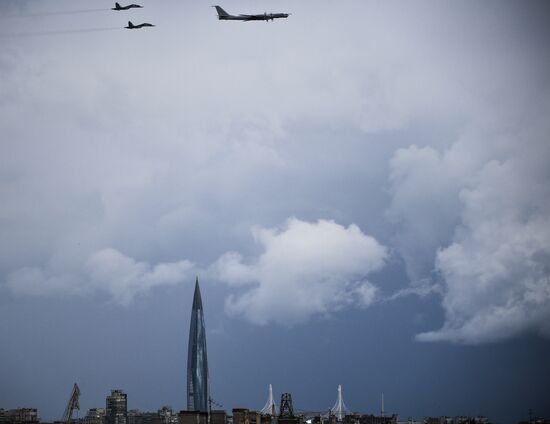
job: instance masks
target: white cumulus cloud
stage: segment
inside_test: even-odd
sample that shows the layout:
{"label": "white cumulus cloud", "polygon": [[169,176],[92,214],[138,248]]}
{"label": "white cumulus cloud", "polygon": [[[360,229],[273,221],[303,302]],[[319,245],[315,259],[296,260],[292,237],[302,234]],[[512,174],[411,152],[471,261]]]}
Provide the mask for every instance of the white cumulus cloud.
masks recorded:
{"label": "white cumulus cloud", "polygon": [[425,341],[448,340],[457,342],[474,343],[499,340],[530,331],[550,337],[550,210],[548,202],[549,190],[530,175],[522,174],[513,160],[503,163],[492,161],[483,168],[475,185],[462,191],[460,196],[463,203],[462,221],[451,245],[438,251],[436,264],[445,281],[445,290],[443,305],[446,315],[446,322],[440,330],[419,334],[417,339]]}
{"label": "white cumulus cloud", "polygon": [[90,255],[78,269],[74,271],[65,270],[61,271],[56,270],[51,267],[27,267],[16,270],[9,275],[7,281],[7,287],[16,295],[38,296],[57,295],[78,295],[85,296],[99,292],[108,294],[113,301],[123,305],[129,305],[136,296],[146,295],[152,288],[163,285],[174,285],[191,278],[191,273],[194,266],[189,260],[152,265],[144,261],[138,261],[112,248],[105,248]]}
{"label": "white cumulus cloud", "polygon": [[388,214],[399,227],[395,248],[405,259],[411,280],[422,278],[440,286],[436,291],[441,293],[445,320],[440,329],[424,332],[416,336],[420,341],[445,341],[473,344],[502,340],[526,333],[535,333],[550,338],[550,171],[547,165],[550,156],[550,147],[547,142],[548,126],[544,120],[536,116],[512,131],[484,134],[480,131],[461,138],[442,151],[433,147],[398,149],[391,162],[392,176],[392,201]]}
{"label": "white cumulus cloud", "polygon": [[265,324],[272,322],[289,325],[306,321],[312,316],[329,314],[347,307],[366,307],[375,300],[377,289],[367,278],[368,274],[383,267],[388,256],[388,250],[372,237],[363,233],[355,224],[346,227],[329,220],[319,220],[315,222],[308,222],[290,217],[280,229],[255,228],[252,235],[263,250],[258,256],[247,261],[239,253],[229,252],[221,256],[212,268],[219,279],[234,287],[241,286],[242,292],[229,296],[226,301],[226,313],[235,316],[242,316],[254,323]]}

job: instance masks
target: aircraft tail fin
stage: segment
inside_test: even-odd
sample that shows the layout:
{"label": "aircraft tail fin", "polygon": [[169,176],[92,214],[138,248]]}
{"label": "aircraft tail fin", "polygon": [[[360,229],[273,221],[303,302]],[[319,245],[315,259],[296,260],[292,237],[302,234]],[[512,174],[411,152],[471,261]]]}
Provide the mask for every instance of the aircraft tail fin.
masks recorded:
{"label": "aircraft tail fin", "polygon": [[214,6],[218,14],[218,16],[219,18],[231,16],[221,7],[216,5],[217,6]]}
{"label": "aircraft tail fin", "polygon": [[130,21],[128,21],[128,26],[129,28],[133,28],[134,26],[132,22]]}
{"label": "aircraft tail fin", "polygon": [[120,9],[121,7],[119,3],[117,2],[115,2],[115,9]]}

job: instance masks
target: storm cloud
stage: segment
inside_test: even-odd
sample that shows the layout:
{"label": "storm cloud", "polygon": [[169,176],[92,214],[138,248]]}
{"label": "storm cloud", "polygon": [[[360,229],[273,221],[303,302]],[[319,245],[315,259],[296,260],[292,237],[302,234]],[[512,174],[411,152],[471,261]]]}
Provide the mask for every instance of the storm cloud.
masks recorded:
{"label": "storm cloud", "polygon": [[[500,340],[531,331],[544,335],[548,295],[547,173],[543,166],[547,159],[548,63],[544,51],[548,35],[534,10],[520,12],[490,4],[450,5],[405,5],[346,2],[336,9],[331,2],[282,3],[294,13],[282,26],[220,25],[207,7],[175,4],[171,15],[158,5],[147,5],[147,18],[160,24],[151,32],[45,37],[9,38],[0,50],[0,118],[2,126],[0,271],[6,288],[18,295],[102,291],[126,306],[158,285],[182,283],[198,270],[219,268],[219,278],[230,283],[225,312],[258,323],[290,324],[336,312],[346,304],[369,305],[378,289],[365,277],[381,267],[390,251],[404,260],[409,281],[400,281],[401,291],[427,286],[429,293],[440,293],[445,318],[442,329],[420,333],[417,339],[477,343]],[[44,32],[88,25],[89,17],[37,16]],[[281,302],[272,292],[278,285],[296,293],[296,304],[282,317],[273,313]],[[320,251],[312,253],[318,270],[292,242],[301,228]],[[6,33],[33,29],[33,21],[11,18],[2,28]],[[98,13],[102,26],[120,25],[120,15]],[[35,13],[49,10],[42,2],[26,2],[25,10]],[[288,242],[285,260],[275,260],[273,248]],[[331,243],[325,230],[343,238],[346,251]],[[302,300],[308,291],[321,293],[309,306]],[[194,15],[187,23],[180,34],[180,17]],[[264,229],[250,239],[251,227]],[[486,16],[485,21],[471,21],[472,16]],[[70,8],[70,1],[57,6]]]}

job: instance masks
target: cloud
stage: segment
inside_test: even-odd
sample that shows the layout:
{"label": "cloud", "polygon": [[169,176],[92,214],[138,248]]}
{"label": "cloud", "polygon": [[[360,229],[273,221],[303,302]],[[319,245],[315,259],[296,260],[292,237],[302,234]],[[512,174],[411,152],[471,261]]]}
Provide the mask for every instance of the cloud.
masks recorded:
{"label": "cloud", "polygon": [[463,203],[462,222],[458,229],[451,245],[438,251],[436,265],[445,282],[445,292],[442,300],[447,320],[440,330],[419,334],[417,338],[422,341],[450,340],[454,342],[473,343],[496,341],[531,331],[550,338],[550,209],[548,200],[550,192],[535,174],[523,174],[516,163],[512,160],[504,163],[492,161],[482,168],[475,185],[463,190],[460,197]]}
{"label": "cloud", "polygon": [[242,316],[255,324],[265,324],[272,322],[288,325],[303,322],[316,315],[326,315],[347,307],[367,307],[376,299],[377,288],[366,279],[369,274],[382,268],[388,256],[388,250],[372,237],[365,234],[355,225],[345,227],[329,220],[309,222],[290,217],[281,229],[254,228],[253,233],[254,239],[262,247],[262,253],[246,263],[240,253],[229,252],[221,256],[211,269],[218,278],[233,287],[241,287],[242,292],[228,297],[226,301],[226,312],[233,316]]}
{"label": "cloud", "polygon": [[[408,145],[409,138],[376,139],[375,134],[402,130],[404,126],[446,111],[455,118],[464,109],[460,86],[450,82],[439,46],[423,42],[432,34],[423,34],[425,14],[388,4],[351,3],[335,11],[330,3],[292,3],[292,11],[315,22],[305,38],[301,20],[288,20],[282,33],[279,26],[259,31],[258,25],[240,29],[217,23],[212,11],[199,4],[174,3],[170,9],[154,3],[147,7],[147,18],[159,23],[155,31],[131,34],[126,30],[88,35],[11,39],[0,48],[0,117],[4,154],[0,158],[0,195],[3,207],[0,213],[0,274],[2,278],[17,269],[47,262],[54,256],[66,256],[78,240],[91,252],[106,246],[114,246],[132,257],[156,259],[180,252],[198,262],[208,263],[222,251],[240,250],[234,233],[247,231],[251,224],[273,225],[296,213],[311,220],[323,216],[361,225],[375,225],[384,233],[382,184],[386,181],[386,163],[396,146]],[[29,32],[38,24],[44,31],[86,28],[91,24],[87,15],[37,17],[33,19],[6,19],[2,32]],[[106,12],[97,16],[99,26],[120,25],[120,17]],[[29,13],[47,12],[53,6],[30,1]],[[74,10],[72,1],[58,0],[54,10]],[[336,22],[348,22],[345,31],[325,31]],[[180,16],[196,16],[182,28]],[[235,54],[234,45],[249,46]],[[186,43],[182,39],[200,39],[201,43]],[[452,48],[453,59],[464,50]],[[387,32],[388,25],[401,30]]]}
{"label": "cloud", "polygon": [[[528,333],[550,337],[550,190],[547,183],[550,179],[550,172],[547,166],[550,150],[547,142],[548,126],[541,114],[537,113],[503,131],[485,133],[480,129],[460,138],[443,151],[430,147],[420,148],[416,146],[398,150],[391,161],[392,202],[387,214],[397,225],[396,248],[406,261],[414,292],[415,282],[420,280],[423,293],[429,290],[441,293],[445,320],[440,329],[419,334],[417,341],[447,341],[473,344],[497,341]],[[550,110],[545,103],[541,110]]]}
{"label": "cloud", "polygon": [[35,267],[27,267],[16,270],[9,275],[7,281],[7,286],[16,295],[38,296],[59,295],[73,295],[86,296],[99,292],[108,294],[114,302],[124,305],[129,305],[136,297],[146,295],[155,287],[166,285],[174,285],[190,279],[194,265],[186,260],[176,262],[151,265],[147,262],[137,261],[112,248],[106,248],[93,253],[85,262],[79,270],[74,272],[57,272],[53,269],[46,269]]}
{"label": "cloud", "polygon": [[[459,217],[457,212],[459,207],[458,193],[466,178],[470,167],[469,163],[461,159],[455,150],[450,150],[442,154],[430,146],[420,147],[413,145],[407,148],[398,149],[390,161],[391,202],[387,212],[387,217],[396,227],[393,243],[405,260],[408,274],[413,282],[423,279],[433,268],[436,252],[439,247],[445,245],[450,241]],[[435,213],[437,220],[432,219]]]}
{"label": "cloud", "polygon": [[[185,258],[209,265],[221,252],[232,251],[217,263],[235,294],[227,309],[244,316],[238,305],[269,279],[261,274],[261,255],[251,261],[246,254],[249,227],[255,223],[268,228],[294,214],[312,222],[320,216],[357,224],[403,256],[413,286],[404,288],[398,294],[435,292],[430,285],[438,272],[442,279],[436,290],[444,292],[451,278],[443,251],[466,242],[458,233],[475,231],[466,219],[465,190],[475,190],[481,170],[494,159],[501,165],[531,149],[531,137],[517,137],[518,131],[530,127],[532,114],[548,115],[548,106],[540,103],[548,94],[547,26],[542,13],[532,8],[528,19],[518,19],[515,7],[455,5],[449,8],[353,2],[334,10],[331,3],[292,3],[293,13],[313,21],[305,35],[302,18],[266,28],[218,25],[213,14],[200,4],[148,5],[147,17],[158,24],[156,31],[129,34],[127,30],[70,36],[8,38],[0,50],[0,124],[3,130],[3,154],[0,158],[0,280],[19,283],[15,291],[34,293],[106,291],[124,303],[125,293],[146,291],[158,281],[149,274],[165,258]],[[89,28],[89,16],[37,16],[41,13],[75,8],[69,0],[59,0],[54,9],[40,2],[25,2],[35,19],[4,19],[2,34],[33,31],[37,24],[46,31]],[[345,292],[356,303],[368,304],[377,290],[364,283],[359,290],[350,283]],[[99,26],[120,26],[120,17],[107,12],[96,15]],[[109,254],[96,256],[104,246],[116,246],[130,262]],[[314,314],[338,309],[322,298]],[[23,6],[13,0],[5,4],[13,14]],[[117,276],[119,292],[107,282],[109,273]],[[181,16],[196,16],[184,28],[179,23]],[[524,182],[548,181],[547,174]],[[256,237],[267,256],[269,245]],[[344,30],[326,31],[346,22]],[[522,178],[517,162],[510,167]],[[235,54],[234,45],[248,46]],[[472,23],[464,34],[462,22]]]}

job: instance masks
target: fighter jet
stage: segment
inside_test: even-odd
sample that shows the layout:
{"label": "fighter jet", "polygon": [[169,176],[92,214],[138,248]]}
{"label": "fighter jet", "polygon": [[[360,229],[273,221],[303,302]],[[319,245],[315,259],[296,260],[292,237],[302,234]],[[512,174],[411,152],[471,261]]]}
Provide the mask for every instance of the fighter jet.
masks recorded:
{"label": "fighter jet", "polygon": [[224,9],[216,5],[215,7],[218,14],[219,20],[229,20],[252,21],[267,21],[272,20],[272,21],[276,18],[286,18],[290,15],[286,13],[268,13],[252,15],[246,15],[242,14],[238,15],[231,15],[227,13]]}
{"label": "fighter jet", "polygon": [[132,4],[125,6],[121,6],[117,1],[115,4],[115,7],[110,10],[113,10],[117,11],[128,10],[134,8],[143,8],[143,6],[136,4]]}
{"label": "fighter jet", "polygon": [[144,23],[136,25],[135,25],[130,21],[128,21],[128,26],[124,27],[127,29],[139,29],[145,27],[154,27],[155,25],[148,23]]}

